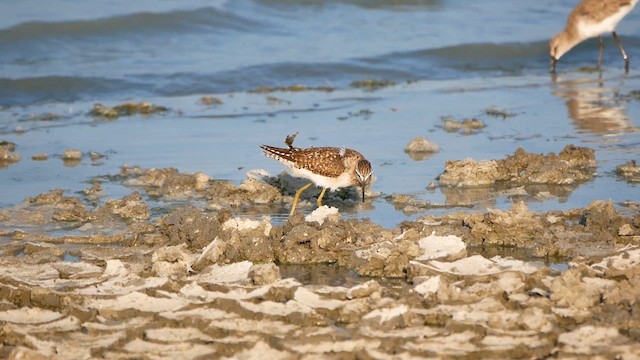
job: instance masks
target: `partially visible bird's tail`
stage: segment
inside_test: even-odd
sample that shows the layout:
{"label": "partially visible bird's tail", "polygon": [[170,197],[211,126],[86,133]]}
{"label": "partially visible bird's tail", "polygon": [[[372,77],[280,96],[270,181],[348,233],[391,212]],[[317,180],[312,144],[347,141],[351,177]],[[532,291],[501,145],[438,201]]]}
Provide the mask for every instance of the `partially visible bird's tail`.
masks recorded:
{"label": "partially visible bird's tail", "polygon": [[292,155],[292,149],[288,149],[275,147],[266,145],[262,145],[259,147],[263,149],[263,155],[275,159],[279,161],[293,162],[295,161]]}

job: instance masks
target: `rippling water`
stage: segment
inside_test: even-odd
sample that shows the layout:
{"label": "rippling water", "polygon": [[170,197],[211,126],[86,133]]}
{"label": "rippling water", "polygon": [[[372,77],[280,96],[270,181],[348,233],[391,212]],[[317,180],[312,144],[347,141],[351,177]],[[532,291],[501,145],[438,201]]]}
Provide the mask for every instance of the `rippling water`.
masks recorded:
{"label": "rippling water", "polygon": [[[635,74],[640,67],[640,10],[633,11],[617,29],[631,58],[631,73],[624,77],[621,58],[611,39],[607,38],[604,75],[576,71],[582,67],[593,66],[597,58],[597,40],[583,43],[559,61],[560,76],[553,82],[548,73],[547,41],[560,30],[575,1],[542,0],[538,1],[491,0],[476,2],[426,0],[422,1],[331,0],[135,1],[7,0],[0,3],[0,138],[16,142],[24,160],[0,171],[0,181],[13,189],[0,200],[3,205],[19,202],[25,196],[60,186],[76,192],[90,176],[115,172],[123,162],[156,167],[174,166],[185,171],[204,171],[213,177],[241,181],[247,169],[261,167],[277,172],[280,166],[261,157],[257,145],[264,143],[280,144],[285,135],[300,130],[299,146],[342,145],[357,148],[373,160],[379,180],[375,187],[384,194],[409,193],[443,201],[447,194],[427,194],[423,187],[441,171],[445,160],[465,158],[501,158],[519,146],[534,152],[560,151],[566,142],[598,149],[599,178],[577,190],[572,197],[559,199],[551,206],[581,206],[595,198],[611,197],[617,201],[640,198],[638,188],[612,178],[613,167],[637,156],[638,101],[623,102],[616,96],[639,88],[640,82]],[[97,122],[86,114],[95,102],[113,104],[127,100],[152,101],[176,110],[172,115],[140,122],[124,119],[108,124]],[[446,134],[438,127],[442,116],[479,117],[489,105],[513,110],[519,115],[504,122],[485,118],[489,128],[477,135]],[[27,158],[38,151],[59,154],[68,146],[111,154],[104,166],[63,169],[54,160],[36,164]],[[290,104],[277,107],[264,103],[264,96],[245,93],[257,87],[295,84],[336,87],[333,93],[278,94]],[[408,140],[421,134],[441,143],[443,151],[425,162],[411,161],[402,151]],[[373,93],[350,88],[352,82],[370,78],[396,81],[397,85]],[[226,104],[219,109],[204,109],[195,105],[201,95],[220,95]],[[30,121],[34,115],[53,112],[61,117],[56,121]],[[379,199],[375,216],[385,217],[394,212]],[[371,111],[371,116],[358,116],[363,108]],[[16,126],[27,131],[21,135],[13,133]]]}
{"label": "rippling water", "polygon": [[[309,1],[259,0],[158,2],[154,1],[99,1],[95,2],[15,0],[0,3],[0,105],[27,104],[42,101],[68,101],[160,95],[165,96],[242,91],[263,85],[297,84],[343,86],[361,78],[382,78],[396,80],[453,79],[474,76],[499,76],[547,72],[546,42],[550,36],[560,30],[572,3],[549,0],[535,2],[496,0],[465,4],[453,1]],[[631,14],[621,25],[619,31],[633,58],[640,45],[640,22],[637,14]],[[574,65],[590,65],[594,58],[592,44],[571,54]]]}

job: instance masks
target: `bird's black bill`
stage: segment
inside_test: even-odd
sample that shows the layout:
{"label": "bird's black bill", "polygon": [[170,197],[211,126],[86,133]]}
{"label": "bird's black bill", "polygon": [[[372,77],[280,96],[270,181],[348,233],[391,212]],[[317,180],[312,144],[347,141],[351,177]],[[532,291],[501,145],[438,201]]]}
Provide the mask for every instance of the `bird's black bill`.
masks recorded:
{"label": "bird's black bill", "polygon": [[557,59],[555,59],[552,55],[550,62],[550,71],[551,73],[555,73],[556,69]]}
{"label": "bird's black bill", "polygon": [[365,200],[365,186],[362,186],[362,201],[364,204]]}

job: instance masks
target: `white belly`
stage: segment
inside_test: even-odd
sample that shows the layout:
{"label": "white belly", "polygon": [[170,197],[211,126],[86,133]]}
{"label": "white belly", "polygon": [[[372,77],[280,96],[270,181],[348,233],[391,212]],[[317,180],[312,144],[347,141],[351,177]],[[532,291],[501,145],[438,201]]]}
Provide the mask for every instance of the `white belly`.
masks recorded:
{"label": "white belly", "polygon": [[299,177],[306,178],[314,182],[318,186],[328,188],[333,191],[339,188],[346,187],[353,185],[351,182],[351,178],[350,174],[346,173],[341,174],[339,177],[335,178],[327,177],[316,174],[308,170],[304,169],[297,168],[292,166],[290,170],[293,176]]}

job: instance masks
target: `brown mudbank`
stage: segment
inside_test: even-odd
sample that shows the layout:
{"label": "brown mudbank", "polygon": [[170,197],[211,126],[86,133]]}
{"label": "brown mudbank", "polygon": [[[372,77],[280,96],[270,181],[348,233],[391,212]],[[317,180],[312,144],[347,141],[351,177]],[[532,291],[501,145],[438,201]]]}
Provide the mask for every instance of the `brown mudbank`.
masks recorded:
{"label": "brown mudbank", "polygon": [[[462,213],[447,214],[440,217],[428,216],[411,223],[407,222],[403,223],[404,228],[422,228],[422,232],[435,231],[439,233],[455,234],[464,238],[468,245],[496,245],[529,249],[534,255],[542,257],[553,256],[569,257],[582,256],[600,256],[605,255],[626,244],[640,244],[640,229],[635,218],[621,215],[617,212],[611,202],[598,201],[593,203],[584,209],[543,213],[530,212],[522,202],[514,204],[513,209],[506,211],[489,209],[485,214],[477,213],[466,214]],[[620,235],[620,229],[626,229],[625,236]]]}
{"label": "brown mudbank", "polygon": [[[259,220],[233,216],[232,205],[255,206],[257,197],[262,205],[283,200],[278,189],[252,177],[240,186],[216,181],[198,181],[196,175],[182,174],[173,169],[147,170],[125,166],[120,177],[130,186],[139,186],[155,196],[207,198],[209,211],[190,206],[178,208],[154,221],[149,221],[149,208],[140,192],[117,199],[105,199],[103,205],[94,209],[85,196],[65,196],[61,189],[28,198],[23,205],[0,210],[0,237],[9,240],[0,244],[0,353],[4,357],[31,356],[83,358],[100,357],[132,358],[143,357],[242,357],[257,353],[265,357],[317,357],[372,358],[405,357],[519,358],[598,356],[612,358],[640,352],[640,323],[638,319],[640,287],[640,216],[622,216],[611,202],[594,202],[584,209],[535,213],[518,201],[509,211],[489,210],[483,213],[451,212],[441,216],[426,216],[388,230],[368,220],[341,219],[339,211],[324,206],[305,217],[300,212],[281,225],[273,225],[267,216]],[[313,269],[313,264],[337,263],[352,280],[336,279],[341,285],[304,284],[292,278],[283,278],[277,264],[297,264]],[[554,271],[539,261],[469,254],[468,245],[518,247],[542,258],[553,255],[573,258],[567,272]],[[60,231],[60,223],[81,223],[84,235],[49,236],[36,232]],[[85,243],[70,250],[63,243]],[[116,241],[117,247],[93,245]],[[78,261],[64,261],[70,253]],[[35,230],[29,233],[18,229],[25,227]],[[107,228],[113,235],[102,234]]]}
{"label": "brown mudbank", "polygon": [[[226,262],[223,252],[219,261],[196,269],[192,265],[212,249],[209,245],[202,249],[182,244],[152,248],[108,248],[87,246],[79,250],[77,262],[61,262],[61,252],[26,244],[22,255],[16,256],[15,245],[0,245],[0,295],[4,299],[0,311],[2,351],[6,357],[26,354],[56,358],[60,352],[71,358],[103,357],[209,357],[221,355],[240,357],[258,352],[263,356],[301,357],[309,356],[354,358],[354,354],[374,358],[399,356],[498,357],[549,357],[557,353],[567,356],[626,356],[640,351],[637,300],[640,296],[640,248],[632,248],[597,259],[576,259],[567,272],[553,272],[539,262],[530,262],[498,257],[464,256],[451,260],[408,261],[406,271],[410,281],[389,286],[382,278],[348,286],[304,284],[290,278],[281,279],[274,263],[256,264],[246,261]],[[383,243],[415,244],[421,236],[414,230],[406,230],[402,236],[387,240],[361,238],[351,242],[354,254],[370,245],[375,256],[393,255]],[[240,237],[254,237],[260,228],[236,218],[229,218]],[[361,230],[357,224],[331,220],[327,224]],[[416,245],[414,249],[399,251],[409,257],[425,249]],[[299,215],[285,232],[304,225]],[[197,210],[186,208],[184,214],[196,215]],[[368,263],[378,263],[373,257]]]}
{"label": "brown mudbank", "polygon": [[492,185],[501,182],[510,183],[513,187],[528,184],[542,184],[571,185],[591,179],[596,165],[595,150],[567,145],[558,155],[550,153],[546,155],[528,153],[519,147],[512,156],[508,156],[503,160],[484,160],[477,162],[470,159],[445,162],[445,171],[437,178],[442,186],[468,187]]}

